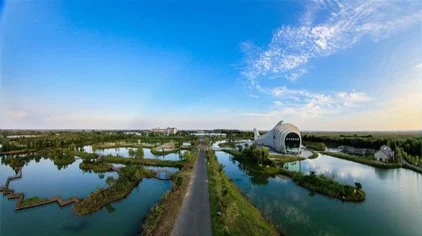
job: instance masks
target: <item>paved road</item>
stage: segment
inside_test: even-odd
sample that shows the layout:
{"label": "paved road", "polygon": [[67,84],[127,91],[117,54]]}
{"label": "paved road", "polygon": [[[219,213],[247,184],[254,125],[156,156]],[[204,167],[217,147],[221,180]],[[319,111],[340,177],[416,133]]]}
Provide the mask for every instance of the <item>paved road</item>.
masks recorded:
{"label": "paved road", "polygon": [[405,167],[406,165],[410,168],[416,171],[418,171],[422,173],[422,168],[420,167],[418,167],[408,162],[403,158],[401,158],[402,162],[402,163]]}
{"label": "paved road", "polygon": [[172,236],[189,236],[193,235],[208,236],[212,235],[209,196],[207,178],[207,169],[205,157],[206,153],[205,152],[206,146],[201,144],[199,154],[194,167],[189,185],[182,206],[175,224],[171,233]]}

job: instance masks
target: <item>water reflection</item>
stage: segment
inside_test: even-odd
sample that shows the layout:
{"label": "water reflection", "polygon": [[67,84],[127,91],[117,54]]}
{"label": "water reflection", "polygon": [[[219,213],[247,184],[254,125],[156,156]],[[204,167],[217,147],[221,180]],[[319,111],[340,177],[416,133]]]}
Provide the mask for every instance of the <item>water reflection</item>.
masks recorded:
{"label": "water reflection", "polygon": [[[0,223],[2,236],[15,235],[133,235],[138,232],[140,223],[152,206],[157,203],[163,194],[171,188],[171,181],[165,181],[153,179],[143,179],[140,183],[125,199],[108,205],[96,212],[87,216],[79,216],[74,213],[71,206],[60,207],[55,204],[46,205],[15,212],[16,200],[9,200],[7,196],[1,195],[0,202]],[[57,168],[53,160],[44,157],[27,155],[15,157],[1,157],[0,168],[1,187],[9,176],[15,175],[15,171],[22,167],[22,178],[10,182],[9,188],[15,189],[15,193],[21,192],[25,193],[25,198],[37,196],[44,198],[59,196],[65,199],[71,197],[85,197],[99,187],[106,188],[108,177],[118,178],[118,174],[114,172],[97,174],[84,172],[79,169],[80,159],[64,168]],[[158,170],[173,172],[178,168],[163,168]]]}
{"label": "water reflection", "polygon": [[361,182],[368,198],[362,203],[343,202],[312,192],[297,185],[289,178],[279,176],[255,183],[255,177],[240,167],[230,159],[229,153],[217,152],[217,157],[220,163],[224,165],[225,172],[251,201],[285,233],[289,235],[419,235],[422,230],[422,175],[406,169],[385,170],[323,155],[316,159],[302,161],[301,165],[297,164],[287,167],[298,168],[303,172],[315,171],[326,175],[333,176],[339,181],[351,184],[355,182]]}
{"label": "water reflection", "polygon": [[[90,153],[96,153],[100,155],[111,155],[118,156],[126,158],[130,158],[129,151],[129,149],[133,149],[135,150],[138,148],[129,148],[123,147],[115,148],[99,149],[93,150],[92,145],[88,145],[83,147],[84,151]],[[163,160],[178,161],[182,159],[183,155],[186,151],[187,150],[180,150],[176,152],[163,155],[156,155],[151,152],[151,148],[143,148],[144,154],[144,158],[149,159],[156,159]]]}

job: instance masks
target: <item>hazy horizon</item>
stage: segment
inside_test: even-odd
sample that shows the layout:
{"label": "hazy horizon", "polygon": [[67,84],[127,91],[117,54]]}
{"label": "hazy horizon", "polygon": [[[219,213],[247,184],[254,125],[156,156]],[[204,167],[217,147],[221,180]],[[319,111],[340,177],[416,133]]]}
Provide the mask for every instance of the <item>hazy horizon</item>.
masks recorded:
{"label": "hazy horizon", "polygon": [[0,1],[0,129],[105,129],[134,130],[162,127],[176,127],[180,129],[213,129],[268,130],[281,120],[295,124],[303,131],[420,131],[422,127],[422,41],[422,3],[417,1],[253,1],[245,3],[233,1],[224,2],[140,1]]}

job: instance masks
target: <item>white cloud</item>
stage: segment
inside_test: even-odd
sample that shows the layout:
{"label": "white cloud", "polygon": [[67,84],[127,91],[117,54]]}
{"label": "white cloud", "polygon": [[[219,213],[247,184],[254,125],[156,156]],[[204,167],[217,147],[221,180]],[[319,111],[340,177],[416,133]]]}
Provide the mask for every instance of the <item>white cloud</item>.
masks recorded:
{"label": "white cloud", "polygon": [[319,116],[330,115],[339,113],[343,111],[347,108],[356,107],[359,105],[365,104],[373,99],[364,92],[358,92],[354,91],[350,92],[346,92],[342,91],[333,93],[316,93],[305,90],[290,89],[284,86],[268,89],[260,87],[261,91],[272,96],[275,99],[273,103],[276,108],[281,108],[281,110],[277,109],[276,112],[295,114],[304,116],[308,115]]}
{"label": "white cloud", "polygon": [[5,116],[9,119],[13,119],[18,120],[26,118],[28,115],[28,113],[26,111],[22,110],[15,110],[11,111],[7,111],[5,112]]}
{"label": "white cloud", "polygon": [[[305,66],[310,59],[333,54],[340,50],[349,48],[367,36],[372,38],[375,42],[388,37],[401,31],[421,21],[422,15],[421,5],[418,1],[408,2],[384,1],[349,1],[345,2],[335,1],[316,1],[305,13],[299,26],[282,26],[275,31],[269,44],[265,47],[259,47],[250,42],[245,42],[241,44],[246,55],[245,64],[242,73],[251,82],[263,77],[272,78],[285,77],[293,82],[306,72]],[[318,13],[330,16],[313,25],[313,15]]]}
{"label": "white cloud", "polygon": [[275,101],[273,102],[275,106],[282,106],[283,104],[283,102],[279,101]]}

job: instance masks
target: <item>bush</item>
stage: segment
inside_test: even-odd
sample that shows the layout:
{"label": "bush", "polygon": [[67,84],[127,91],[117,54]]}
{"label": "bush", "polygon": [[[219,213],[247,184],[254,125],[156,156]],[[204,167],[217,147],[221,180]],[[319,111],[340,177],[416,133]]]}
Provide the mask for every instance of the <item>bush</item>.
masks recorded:
{"label": "bush", "polygon": [[143,148],[139,148],[136,150],[135,157],[138,158],[144,158],[144,153]]}
{"label": "bush", "polygon": [[306,143],[305,146],[309,149],[317,151],[325,151],[326,149],[326,145],[324,143],[320,142],[316,143],[317,142],[309,142],[311,143]]}

